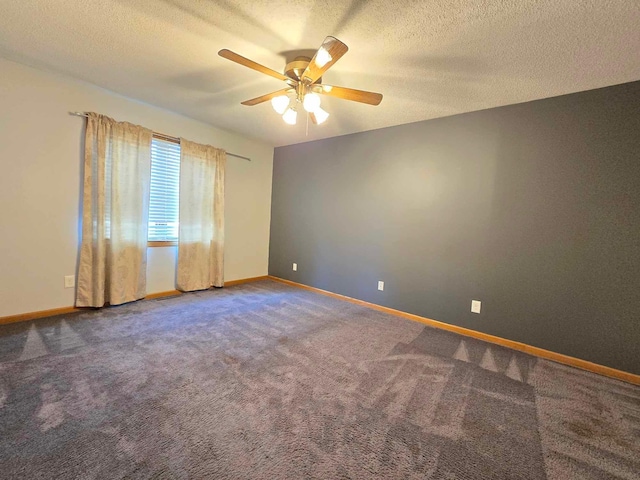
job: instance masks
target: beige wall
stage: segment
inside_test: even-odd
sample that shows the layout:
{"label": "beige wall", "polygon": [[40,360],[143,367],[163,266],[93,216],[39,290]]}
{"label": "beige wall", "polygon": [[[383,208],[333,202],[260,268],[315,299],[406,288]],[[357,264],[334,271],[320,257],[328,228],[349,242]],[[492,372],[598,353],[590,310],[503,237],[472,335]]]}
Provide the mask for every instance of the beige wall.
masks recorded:
{"label": "beige wall", "polygon": [[[69,115],[69,111],[96,111],[120,120],[136,123],[160,132],[219,147],[251,158],[252,162],[228,157],[226,184],[226,229],[225,280],[267,275],[273,147],[152,106],[147,105],[70,78],[0,59],[0,317],[33,311],[72,306],[75,291],[64,288],[63,276],[75,274],[79,237],[79,210],[83,118]],[[148,274],[148,293],[174,289],[176,247],[149,249]]]}

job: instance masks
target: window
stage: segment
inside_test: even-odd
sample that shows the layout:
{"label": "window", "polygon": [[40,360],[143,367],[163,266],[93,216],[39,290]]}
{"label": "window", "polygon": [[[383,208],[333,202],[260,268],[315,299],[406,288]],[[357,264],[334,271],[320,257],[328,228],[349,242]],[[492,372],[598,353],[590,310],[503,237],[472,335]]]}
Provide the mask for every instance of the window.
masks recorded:
{"label": "window", "polygon": [[180,144],[153,137],[151,148],[151,175],[149,217],[148,242],[154,242],[177,242],[178,238],[179,202]]}

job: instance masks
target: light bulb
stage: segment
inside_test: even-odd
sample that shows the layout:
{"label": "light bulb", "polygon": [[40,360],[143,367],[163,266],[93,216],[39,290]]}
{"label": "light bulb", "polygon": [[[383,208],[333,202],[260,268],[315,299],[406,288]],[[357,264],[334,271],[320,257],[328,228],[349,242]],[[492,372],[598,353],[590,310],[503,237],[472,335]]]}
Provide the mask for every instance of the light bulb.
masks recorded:
{"label": "light bulb", "polygon": [[313,112],[317,110],[320,106],[321,100],[319,95],[315,93],[311,92],[304,95],[303,105],[304,109],[308,112]]}
{"label": "light bulb", "polygon": [[288,108],[282,117],[285,122],[286,123],[290,125],[295,125],[296,124],[297,116],[297,111],[292,108]]}
{"label": "light bulb", "polygon": [[315,62],[317,66],[322,67],[332,60],[332,56],[329,53],[324,47],[320,47],[317,52],[315,56]]}
{"label": "light bulb", "polygon": [[317,124],[321,124],[325,122],[329,116],[329,113],[328,113],[321,108],[319,107],[312,113],[315,117],[316,121]]}
{"label": "light bulb", "polygon": [[283,114],[289,105],[289,100],[288,96],[284,95],[274,97],[271,101],[273,107],[276,112],[280,114]]}

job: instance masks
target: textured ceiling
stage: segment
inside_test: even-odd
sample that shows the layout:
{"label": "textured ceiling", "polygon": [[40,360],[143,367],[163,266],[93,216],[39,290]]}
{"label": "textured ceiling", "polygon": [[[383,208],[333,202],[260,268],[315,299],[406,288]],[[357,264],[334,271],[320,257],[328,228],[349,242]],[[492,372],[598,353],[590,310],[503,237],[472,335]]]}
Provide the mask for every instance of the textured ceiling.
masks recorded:
{"label": "textured ceiling", "polygon": [[[580,91],[640,79],[640,0],[403,0],[387,1],[343,0],[253,1],[139,0],[0,0],[0,56],[62,72],[136,99],[181,113],[187,116],[279,146]],[[350,51],[323,76],[326,83],[383,93],[382,105],[375,107],[323,96],[323,108],[332,114],[323,126],[301,123],[288,127],[267,103],[252,107],[240,106],[241,101],[282,88],[283,83],[218,57],[216,52],[224,47],[281,72],[287,52],[298,49],[316,49],[327,35],[335,36],[350,46]]]}

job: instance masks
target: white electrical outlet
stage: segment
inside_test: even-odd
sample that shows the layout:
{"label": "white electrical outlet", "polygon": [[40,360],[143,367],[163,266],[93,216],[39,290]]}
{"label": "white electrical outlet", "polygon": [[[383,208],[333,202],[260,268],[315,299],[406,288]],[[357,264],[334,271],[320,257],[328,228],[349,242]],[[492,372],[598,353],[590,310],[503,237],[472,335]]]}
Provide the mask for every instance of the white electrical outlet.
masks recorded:
{"label": "white electrical outlet", "polygon": [[474,313],[479,314],[481,311],[481,301],[476,300],[472,300],[471,305],[471,312]]}
{"label": "white electrical outlet", "polygon": [[66,275],[68,276],[64,276],[64,287],[67,288],[71,288],[75,287],[75,275]]}
{"label": "white electrical outlet", "polygon": [[378,281],[378,289],[379,291],[383,291],[384,289],[384,281]]}
{"label": "white electrical outlet", "polygon": [[293,271],[297,271],[297,263],[293,263]]}

